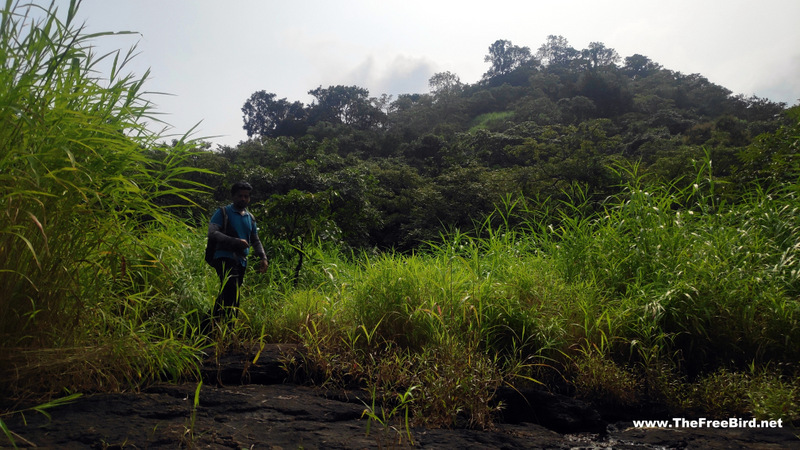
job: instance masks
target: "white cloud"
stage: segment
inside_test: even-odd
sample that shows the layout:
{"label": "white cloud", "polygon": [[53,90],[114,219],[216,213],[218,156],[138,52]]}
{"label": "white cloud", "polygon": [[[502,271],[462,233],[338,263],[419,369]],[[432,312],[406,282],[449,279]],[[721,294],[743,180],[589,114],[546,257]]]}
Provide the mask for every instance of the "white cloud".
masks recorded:
{"label": "white cloud", "polygon": [[345,78],[347,83],[369,88],[371,96],[376,97],[382,94],[390,94],[396,96],[400,94],[428,92],[427,81],[433,75],[435,65],[424,58],[417,58],[404,55],[396,55],[392,60],[386,60],[370,55],[360,64],[353,69]]}

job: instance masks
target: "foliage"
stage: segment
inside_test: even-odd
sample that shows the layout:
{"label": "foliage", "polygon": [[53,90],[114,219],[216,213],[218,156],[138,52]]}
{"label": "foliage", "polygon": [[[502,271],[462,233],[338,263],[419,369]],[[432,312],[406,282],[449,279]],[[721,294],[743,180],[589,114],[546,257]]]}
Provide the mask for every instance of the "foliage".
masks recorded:
{"label": "foliage", "polygon": [[513,45],[510,41],[504,40],[497,40],[488,49],[489,53],[485,56],[484,61],[491,63],[491,67],[484,77],[488,79],[496,76],[505,75],[529,63],[534,62],[530,49],[527,47],[521,47]]}
{"label": "foliage", "polygon": [[565,67],[580,55],[580,52],[570,46],[567,39],[562,36],[549,35],[546,42],[539,47],[536,55],[541,61],[549,67]]}
{"label": "foliage", "polygon": [[359,129],[366,129],[381,125],[384,120],[384,114],[369,97],[369,90],[355,86],[345,86],[339,85],[326,88],[319,87],[310,91],[309,94],[315,97],[316,101],[309,107],[310,120],[314,123],[320,122],[341,123]]}
{"label": "foliage", "polygon": [[[397,417],[409,442],[411,425],[489,427],[501,408],[494,395],[501,386],[533,383],[615,407],[635,408],[658,403],[685,413],[740,414],[797,420],[800,325],[800,228],[796,180],[797,110],[759,99],[736,97],[699,75],[674,73],[638,54],[623,60],[600,42],[576,51],[562,36],[550,36],[534,58],[526,48],[498,40],[494,72],[476,85],[465,85],[449,71],[431,78],[431,93],[376,99],[357,85],[312,89],[316,101],[307,107],[259,90],[243,108],[250,141],[218,149],[183,138],[165,146],[144,124],[153,119],[139,79],[121,73],[133,52],[94,56],[90,42],[105,34],[85,35],[72,23],[78,3],[72,1],[63,20],[52,6],[40,19],[7,1],[2,23],[3,86],[0,90],[0,192],[2,198],[0,287],[6,296],[0,307],[0,371],[4,400],[15,404],[61,392],[125,389],[155,380],[196,377],[203,347],[217,357],[232,346],[294,341],[302,345],[301,359],[286,363],[298,378],[321,385],[367,389],[373,398],[364,415],[386,426]],[[198,331],[218,285],[203,261],[205,213],[227,200],[226,185],[241,178],[254,184],[253,205],[272,264],[266,274],[253,274],[243,289],[240,319],[232,330],[218,330],[213,345]],[[107,80],[94,75],[104,61],[112,68]]]}
{"label": "foliage", "polygon": [[742,150],[740,156],[741,162],[739,175],[743,181],[761,181],[766,185],[784,183],[796,183],[800,174],[798,168],[797,155],[800,150],[800,104],[786,111],[787,123],[783,124],[775,133],[758,135],[751,144]]}
{"label": "foliage", "polygon": [[[370,98],[368,90],[355,86],[320,87],[309,91],[316,101],[306,107],[258,90],[243,107],[249,135],[260,140],[243,143],[225,155],[238,166],[250,169],[227,168],[228,180],[247,176],[254,166],[273,173],[290,161],[322,176],[339,176],[339,167],[318,165],[319,158],[335,154],[355,158],[347,162],[355,167],[365,163],[365,177],[379,178],[389,163],[416,169],[413,185],[422,189],[412,195],[425,197],[430,209],[437,211],[437,218],[416,218],[411,208],[403,208],[405,218],[397,217],[398,207],[385,202],[370,212],[371,220],[337,225],[348,236],[350,224],[363,227],[357,234],[370,239],[347,240],[358,245],[408,249],[437,234],[441,228],[463,228],[487,213],[486,206],[470,211],[471,219],[463,220],[464,211],[447,197],[430,195],[447,189],[448,173],[484,168],[477,183],[485,187],[483,195],[492,203],[518,189],[509,188],[511,178],[523,176],[520,192],[527,196],[557,196],[575,181],[587,185],[594,202],[617,191],[616,178],[604,168],[623,160],[640,165],[643,175],[670,180],[684,175],[702,155],[702,148],[709,149],[716,163],[715,175],[737,182],[764,179],[782,171],[791,156],[776,156],[770,166],[765,166],[773,141],[760,135],[797,122],[782,118],[786,105],[754,97],[732,96],[730,91],[698,74],[675,73],[640,53],[624,58],[601,42],[591,42],[586,49],[574,49],[563,36],[550,35],[534,56],[529,48],[503,40],[493,42],[485,59],[492,67],[476,85],[463,84],[455,73],[443,72],[431,76],[429,94],[401,94],[393,102],[389,96]],[[264,158],[269,152],[251,153],[259,146],[266,149],[285,148],[279,160]],[[379,200],[381,187],[367,182],[365,197]],[[382,230],[390,223],[398,224],[390,235]],[[320,189],[295,187],[314,196]],[[278,126],[285,122],[295,124],[285,129]],[[510,182],[495,183],[505,176]]]}
{"label": "foliage", "polygon": [[294,328],[306,349],[305,372],[323,384],[371,386],[373,397],[391,406],[396,396],[414,387],[413,399],[401,404],[410,411],[412,424],[486,427],[497,412],[491,398],[498,386],[532,379],[559,390],[565,381],[582,398],[610,406],[639,407],[658,402],[682,414],[738,414],[795,420],[796,384],[791,382],[798,369],[800,328],[795,257],[796,242],[795,196],[793,190],[756,191],[745,202],[728,205],[715,196],[716,186],[707,162],[698,166],[695,182],[687,188],[641,180],[634,168],[616,168],[627,180],[620,194],[608,199],[601,210],[592,209],[580,189],[573,191],[565,207],[509,198],[472,233],[451,233],[425,250],[409,254],[362,255],[354,260],[320,257],[303,297],[286,298],[296,320],[280,323]]}
{"label": "foliage", "polygon": [[249,137],[259,136],[264,137],[303,135],[307,127],[305,123],[307,114],[300,102],[290,102],[285,99],[275,100],[276,94],[259,91],[251,95],[242,108],[244,120],[244,127]]}
{"label": "foliage", "polygon": [[[63,14],[54,7],[19,6],[8,0],[2,13],[2,87],[0,93],[0,196],[3,206],[0,228],[0,289],[5,297],[0,306],[0,364],[4,384],[1,396],[22,395],[29,389],[55,393],[63,387],[91,388],[102,385],[109,387],[141,382],[157,376],[182,373],[194,364],[190,343],[175,341],[173,332],[156,323],[145,329],[139,327],[157,315],[155,298],[169,290],[167,271],[156,248],[150,245],[155,235],[163,244],[173,239],[162,230],[178,227],[179,221],[157,202],[167,196],[188,205],[198,186],[178,180],[189,171],[185,162],[191,155],[192,143],[183,141],[170,148],[158,146],[145,121],[154,120],[141,90],[145,79],[123,74],[134,51],[97,56],[92,52],[91,41],[110,33],[84,34],[74,21],[79,2],[70,2]],[[107,79],[97,78],[97,69],[104,63],[111,68]]]}

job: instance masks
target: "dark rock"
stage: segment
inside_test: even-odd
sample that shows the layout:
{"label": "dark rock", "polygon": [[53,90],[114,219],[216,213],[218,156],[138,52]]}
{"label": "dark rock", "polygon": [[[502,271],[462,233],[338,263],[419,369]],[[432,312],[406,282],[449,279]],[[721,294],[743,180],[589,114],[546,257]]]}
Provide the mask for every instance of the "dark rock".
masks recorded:
{"label": "dark rock", "polygon": [[221,355],[210,355],[201,371],[202,380],[207,384],[227,385],[256,384],[267,385],[285,383],[288,379],[289,375],[285,368],[286,362],[297,355],[297,346],[289,344],[265,344],[263,348],[248,352],[239,351],[233,352],[227,352]]}
{"label": "dark rock", "polygon": [[501,387],[496,393],[496,398],[504,407],[502,411],[502,421],[506,423],[534,423],[562,433],[590,432],[601,433],[605,431],[607,425],[596,410],[586,403],[577,399],[531,387],[527,388],[519,388]]}
{"label": "dark rock", "polygon": [[[291,378],[281,365],[289,348],[271,347],[257,359],[243,355],[212,359],[199,392],[198,407],[194,408],[197,382],[155,385],[136,393],[98,394],[81,397],[74,403],[50,410],[51,420],[40,414],[3,418],[18,447],[73,448],[250,448],[316,448],[333,449],[410,447],[448,449],[586,448],[653,449],[691,448],[800,448],[796,430],[790,428],[768,429],[704,429],[636,428],[629,422],[619,422],[605,427],[598,413],[583,402],[534,388],[520,390],[504,389],[497,393],[505,408],[502,420],[492,430],[446,429],[406,429],[398,420],[383,424],[368,420],[362,416],[370,397],[363,391],[331,391],[277,382]],[[5,436],[0,433],[0,448],[11,446]],[[254,380],[265,380],[265,384],[246,384]]]}

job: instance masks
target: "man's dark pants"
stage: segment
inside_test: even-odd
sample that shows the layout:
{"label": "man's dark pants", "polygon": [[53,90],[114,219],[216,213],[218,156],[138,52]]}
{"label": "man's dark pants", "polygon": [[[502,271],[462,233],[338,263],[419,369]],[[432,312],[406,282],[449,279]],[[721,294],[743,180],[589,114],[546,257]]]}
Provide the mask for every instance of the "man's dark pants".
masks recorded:
{"label": "man's dark pants", "polygon": [[221,290],[215,302],[212,314],[213,319],[216,323],[223,319],[225,324],[236,316],[236,309],[239,305],[239,289],[243,284],[245,272],[245,268],[238,261],[228,258],[219,258],[215,260],[214,267],[220,280],[221,286]]}

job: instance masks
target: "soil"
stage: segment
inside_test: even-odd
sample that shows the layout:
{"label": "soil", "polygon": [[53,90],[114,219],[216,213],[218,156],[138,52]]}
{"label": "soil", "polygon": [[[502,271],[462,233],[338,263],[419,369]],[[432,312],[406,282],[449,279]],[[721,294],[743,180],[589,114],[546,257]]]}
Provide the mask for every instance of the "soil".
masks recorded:
{"label": "soil", "polygon": [[[14,434],[16,446],[66,449],[103,448],[260,448],[279,449],[302,448],[342,449],[365,448],[497,449],[535,448],[572,449],[606,448],[623,449],[676,449],[691,448],[716,449],[800,449],[800,430],[789,427],[764,429],[748,428],[722,429],[700,428],[637,428],[617,410],[613,422],[587,404],[575,399],[532,389],[523,391],[509,390],[497,392],[507,406],[501,419],[492,430],[450,429],[405,429],[397,420],[387,425],[368,421],[363,414],[369,397],[358,391],[333,391],[290,383],[281,365],[281,354],[292,348],[273,344],[264,351],[255,365],[248,364],[244,356],[229,355],[218,363],[210,364],[203,371],[204,382],[199,393],[199,404],[193,413],[197,383],[157,384],[139,392],[85,395],[73,403],[50,410],[51,419],[39,414],[26,414],[27,424],[18,415],[5,423]],[[0,448],[11,444],[0,433]]]}

